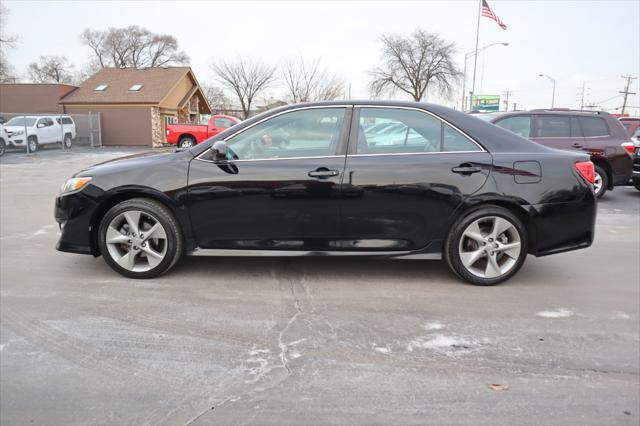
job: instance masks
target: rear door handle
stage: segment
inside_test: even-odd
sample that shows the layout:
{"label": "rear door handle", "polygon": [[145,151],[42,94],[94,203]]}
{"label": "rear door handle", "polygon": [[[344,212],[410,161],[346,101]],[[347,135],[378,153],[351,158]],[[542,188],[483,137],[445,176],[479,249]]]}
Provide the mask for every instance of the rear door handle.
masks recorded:
{"label": "rear door handle", "polygon": [[338,176],[340,172],[337,170],[333,170],[323,167],[318,168],[318,169],[311,171],[307,172],[309,177],[321,178],[325,178]]}
{"label": "rear door handle", "polygon": [[478,166],[473,166],[469,164],[464,163],[460,165],[451,169],[452,172],[464,175],[470,175],[474,173],[481,172],[482,168]]}

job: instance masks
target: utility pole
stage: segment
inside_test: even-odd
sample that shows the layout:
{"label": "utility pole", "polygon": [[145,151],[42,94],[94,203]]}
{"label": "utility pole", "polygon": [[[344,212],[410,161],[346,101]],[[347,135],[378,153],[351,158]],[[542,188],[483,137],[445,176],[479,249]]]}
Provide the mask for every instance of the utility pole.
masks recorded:
{"label": "utility pole", "polygon": [[637,93],[633,92],[629,92],[629,88],[632,80],[636,79],[638,77],[628,76],[622,76],[620,77],[627,80],[626,85],[624,91],[618,92],[625,95],[624,96],[623,104],[621,112],[621,116],[624,116],[627,102],[627,98],[629,94],[635,95]]}
{"label": "utility pole", "polygon": [[512,91],[508,90],[507,90],[503,92],[503,94],[505,97],[504,106],[505,104],[505,111],[508,111],[509,103],[509,98],[513,93]]}
{"label": "utility pole", "polygon": [[516,111],[517,109],[517,103],[513,103],[513,111]]}
{"label": "utility pole", "polygon": [[591,89],[587,86],[586,88],[586,83],[584,80],[583,83],[581,87],[577,87],[578,92],[577,95],[579,99],[576,100],[580,102],[580,111],[584,110],[585,104],[585,96],[589,95],[588,94],[587,91]]}

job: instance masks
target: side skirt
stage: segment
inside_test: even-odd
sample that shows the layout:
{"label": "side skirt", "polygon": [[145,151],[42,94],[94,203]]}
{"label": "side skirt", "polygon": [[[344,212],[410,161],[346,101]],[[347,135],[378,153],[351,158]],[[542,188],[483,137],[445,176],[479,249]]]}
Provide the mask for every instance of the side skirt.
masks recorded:
{"label": "side skirt", "polygon": [[185,253],[190,256],[252,257],[309,257],[318,256],[316,257],[331,256],[339,257],[346,256],[362,256],[385,257],[412,260],[440,260],[442,257],[441,253],[417,253],[409,251],[390,251],[386,252],[378,251],[307,251],[285,250],[269,250],[215,249],[202,249],[198,248],[189,252]]}

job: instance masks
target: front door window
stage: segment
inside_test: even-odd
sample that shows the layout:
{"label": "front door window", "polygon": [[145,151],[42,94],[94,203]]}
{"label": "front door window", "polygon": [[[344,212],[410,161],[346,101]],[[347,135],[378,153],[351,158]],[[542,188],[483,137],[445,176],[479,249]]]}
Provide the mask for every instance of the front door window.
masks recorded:
{"label": "front door window", "polygon": [[330,156],[335,154],[345,116],[345,108],[316,108],[285,113],[258,124],[239,134],[230,138],[227,142],[228,146],[227,154],[229,159],[240,160],[258,160],[284,158]]}

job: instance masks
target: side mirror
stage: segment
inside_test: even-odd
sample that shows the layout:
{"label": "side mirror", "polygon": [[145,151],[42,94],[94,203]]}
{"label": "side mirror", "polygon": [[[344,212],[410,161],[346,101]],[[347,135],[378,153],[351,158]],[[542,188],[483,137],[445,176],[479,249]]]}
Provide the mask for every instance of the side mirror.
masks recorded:
{"label": "side mirror", "polygon": [[227,145],[225,141],[221,140],[216,142],[212,145],[210,149],[215,160],[226,160]]}
{"label": "side mirror", "polygon": [[45,127],[45,123],[38,123],[37,126],[37,128],[43,128]]}

